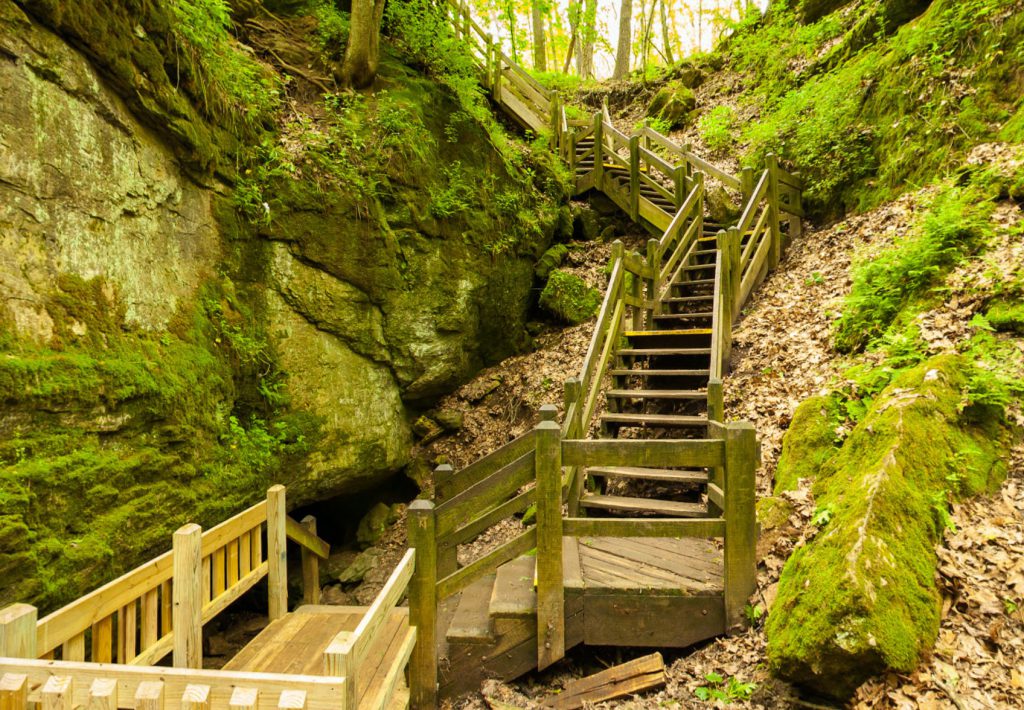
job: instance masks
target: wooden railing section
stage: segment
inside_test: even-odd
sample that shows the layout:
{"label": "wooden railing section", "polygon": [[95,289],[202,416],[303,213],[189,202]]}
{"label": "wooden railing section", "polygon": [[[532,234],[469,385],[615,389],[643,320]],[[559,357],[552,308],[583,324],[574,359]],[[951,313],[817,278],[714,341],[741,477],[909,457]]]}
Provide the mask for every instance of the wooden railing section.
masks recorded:
{"label": "wooden railing section", "polygon": [[[566,436],[574,427],[556,422],[557,408],[545,404],[539,423],[532,431],[458,473],[442,468],[442,492],[450,497],[440,504],[420,499],[408,508],[408,540],[418,559],[410,584],[410,615],[420,635],[409,666],[413,707],[435,707],[438,664],[436,631],[438,603],[524,553],[536,548],[537,629],[538,668],[544,668],[565,655],[563,536],[694,537],[724,539],[724,602],[728,625],[742,623],[744,606],[755,585],[755,478],[757,444],[752,425],[710,423],[707,440],[593,440]],[[709,491],[714,517],[698,519],[595,519],[562,514],[573,472],[592,466],[622,466],[673,467],[681,463],[713,470]],[[466,543],[481,532],[535,502],[537,507],[536,525],[457,570],[453,557],[442,561],[454,538]]]}
{"label": "wooden railing section", "polygon": [[[202,627],[266,577],[268,588],[268,615],[272,622],[288,612],[287,540],[298,543],[302,558],[304,604],[319,603],[319,560],[327,560],[331,547],[316,535],[316,520],[308,516],[300,523],[287,515],[284,486],[273,486],[261,502],[205,532],[193,523],[175,531],[171,550],[39,620],[35,606],[17,603],[0,611],[0,707],[13,709],[41,703],[46,708],[92,707],[161,710],[166,702],[198,710],[213,708],[238,710],[274,707],[292,710],[355,708],[356,678],[384,621],[404,595],[415,566],[415,553],[409,550],[354,632],[334,639],[324,656],[326,677],[202,670]],[[372,705],[382,708],[395,688],[415,645],[416,629],[409,629]],[[173,668],[154,665],[171,653]]]}

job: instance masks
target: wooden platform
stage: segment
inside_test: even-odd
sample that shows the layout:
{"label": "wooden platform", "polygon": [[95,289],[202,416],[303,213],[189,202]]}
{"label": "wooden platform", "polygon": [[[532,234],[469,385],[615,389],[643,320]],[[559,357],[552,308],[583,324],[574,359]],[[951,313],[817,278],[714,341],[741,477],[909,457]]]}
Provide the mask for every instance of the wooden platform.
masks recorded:
{"label": "wooden platform", "polygon": [[[324,675],[324,652],[331,641],[340,631],[354,631],[367,611],[367,607],[306,605],[271,623],[224,666],[224,670],[290,674],[295,675]],[[395,608],[390,614],[368,655],[371,666],[360,673],[357,682],[358,707],[381,707],[396,708],[405,707],[409,700],[404,679],[400,679],[391,704],[383,706],[380,700],[387,689],[387,674],[399,654],[403,652],[403,640],[409,627],[408,608]]]}

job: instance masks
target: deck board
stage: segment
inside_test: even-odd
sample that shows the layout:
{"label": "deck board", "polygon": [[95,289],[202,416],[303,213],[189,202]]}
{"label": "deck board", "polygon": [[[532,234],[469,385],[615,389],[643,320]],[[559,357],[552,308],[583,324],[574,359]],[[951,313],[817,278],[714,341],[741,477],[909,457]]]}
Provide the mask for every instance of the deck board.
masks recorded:
{"label": "deck board", "polygon": [[713,543],[698,539],[582,537],[577,541],[578,556],[584,594],[613,591],[617,593],[635,592],[645,594],[696,595],[721,594],[723,589],[723,566],[722,553]]}
{"label": "deck board", "polygon": [[[282,618],[272,622],[222,668],[225,670],[310,675],[324,675],[323,654],[332,639],[341,631],[354,631],[365,613],[366,607],[302,606]],[[368,651],[367,660],[357,677],[357,694],[361,701],[368,694],[372,697],[377,696],[394,660],[400,652],[408,627],[408,608],[395,608],[391,613]]]}

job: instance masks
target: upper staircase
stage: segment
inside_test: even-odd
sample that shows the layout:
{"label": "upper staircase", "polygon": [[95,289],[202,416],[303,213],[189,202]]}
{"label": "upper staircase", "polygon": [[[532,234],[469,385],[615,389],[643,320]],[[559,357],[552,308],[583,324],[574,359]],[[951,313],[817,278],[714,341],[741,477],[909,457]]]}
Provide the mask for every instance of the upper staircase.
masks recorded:
{"label": "upper staircase", "polygon": [[[760,174],[749,168],[733,176],[648,127],[627,136],[614,125],[606,107],[586,120],[570,120],[560,100],[511,60],[470,15],[468,5],[444,4],[456,34],[465,40],[495,105],[527,130],[546,136],[574,175],[576,195],[598,190],[652,235],[643,252],[627,252],[620,241],[613,245],[607,289],[579,375],[566,381],[561,409],[546,404],[536,428],[459,471],[437,467],[434,501],[416,501],[409,510],[409,540],[419,560],[410,588],[410,612],[421,637],[410,664],[412,703],[423,707],[474,688],[486,677],[508,679],[555,662],[574,644],[681,647],[743,626],[745,605],[756,581],[754,493],[758,448],[750,423],[724,423],[722,380],[730,359],[731,325],[755,287],[778,263],[784,247],[800,230],[802,184],[770,155]],[[534,506],[537,523],[470,559],[464,544]],[[734,224],[713,224],[706,211],[705,189],[712,179],[740,196],[743,212]]]}

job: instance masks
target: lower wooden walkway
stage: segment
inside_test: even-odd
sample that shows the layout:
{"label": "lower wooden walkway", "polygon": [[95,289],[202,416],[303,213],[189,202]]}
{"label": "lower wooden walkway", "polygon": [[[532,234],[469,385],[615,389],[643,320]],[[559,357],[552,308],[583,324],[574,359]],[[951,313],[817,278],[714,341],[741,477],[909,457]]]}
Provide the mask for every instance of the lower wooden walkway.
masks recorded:
{"label": "lower wooden walkway", "polygon": [[[339,634],[353,634],[367,614],[369,608],[348,606],[305,605],[272,622],[241,650],[222,670],[310,676],[327,676],[324,658],[331,644]],[[408,690],[403,670],[411,650],[408,608],[395,608],[390,611],[368,648],[367,661],[357,679],[356,696],[359,708],[404,708],[408,703]]]}

